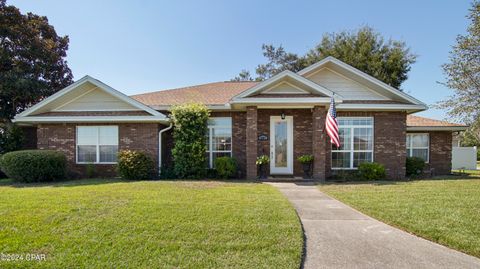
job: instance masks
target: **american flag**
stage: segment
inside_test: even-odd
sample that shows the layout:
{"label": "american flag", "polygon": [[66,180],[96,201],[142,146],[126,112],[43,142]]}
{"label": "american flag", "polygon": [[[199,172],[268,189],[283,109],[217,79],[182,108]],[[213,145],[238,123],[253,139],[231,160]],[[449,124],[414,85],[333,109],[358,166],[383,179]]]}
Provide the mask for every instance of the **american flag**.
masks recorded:
{"label": "american flag", "polygon": [[329,110],[327,114],[326,121],[326,130],[328,135],[329,135],[331,143],[335,145],[338,149],[340,147],[340,143],[338,127],[338,123],[336,119],[336,112],[334,99],[332,96]]}

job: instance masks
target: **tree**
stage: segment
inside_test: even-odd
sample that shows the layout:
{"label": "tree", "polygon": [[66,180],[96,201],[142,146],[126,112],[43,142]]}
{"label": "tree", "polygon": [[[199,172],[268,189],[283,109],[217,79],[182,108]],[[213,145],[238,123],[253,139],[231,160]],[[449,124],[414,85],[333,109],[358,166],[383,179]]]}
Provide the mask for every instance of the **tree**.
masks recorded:
{"label": "tree", "polygon": [[471,6],[469,15],[466,16],[471,22],[467,30],[467,35],[457,35],[456,42],[449,56],[449,62],[442,66],[446,79],[443,84],[453,90],[453,95],[447,99],[438,103],[436,107],[448,110],[448,114],[451,118],[471,124],[470,132],[478,134],[480,115],[480,2],[474,1]]}
{"label": "tree", "polygon": [[254,80],[251,75],[249,71],[244,69],[237,76],[230,80],[233,81],[252,81]]}
{"label": "tree", "polygon": [[49,24],[47,18],[30,13],[21,14],[18,8],[6,4],[6,0],[0,0],[0,121],[7,122],[16,114],[37,102],[72,83],[72,74],[65,59],[69,41],[68,36],[59,37],[53,27]]}
{"label": "tree", "polygon": [[404,42],[392,40],[385,41],[381,35],[369,27],[363,27],[354,32],[344,31],[337,34],[333,33],[325,34],[317,45],[303,56],[286,52],[282,46],[276,47],[272,45],[262,45],[263,54],[267,59],[267,63],[258,65],[255,72],[257,76],[254,80],[263,80],[268,78],[285,70],[296,72],[329,56],[332,56],[396,88],[400,88],[401,84],[406,80],[412,64],[416,62],[416,55],[412,54]]}

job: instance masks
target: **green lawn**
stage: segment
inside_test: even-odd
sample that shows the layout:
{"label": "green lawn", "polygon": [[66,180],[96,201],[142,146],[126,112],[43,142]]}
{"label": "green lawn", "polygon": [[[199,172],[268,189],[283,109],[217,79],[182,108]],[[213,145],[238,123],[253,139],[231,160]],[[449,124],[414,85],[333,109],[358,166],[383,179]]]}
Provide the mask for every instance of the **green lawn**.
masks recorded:
{"label": "green lawn", "polygon": [[420,236],[474,256],[480,257],[480,179],[425,180],[408,182],[398,182],[368,183],[364,184],[360,183],[333,184],[325,185],[318,187],[324,192],[379,220]]}
{"label": "green lawn", "polygon": [[300,268],[303,240],[301,226],[294,209],[276,189],[268,185],[256,183],[241,183],[177,181],[168,182],[156,181],[127,182],[96,179],[41,185],[16,185],[0,180],[0,254],[46,254],[46,261],[2,261],[0,256],[0,268],[77,268],[215,268],[223,267],[250,268]]}

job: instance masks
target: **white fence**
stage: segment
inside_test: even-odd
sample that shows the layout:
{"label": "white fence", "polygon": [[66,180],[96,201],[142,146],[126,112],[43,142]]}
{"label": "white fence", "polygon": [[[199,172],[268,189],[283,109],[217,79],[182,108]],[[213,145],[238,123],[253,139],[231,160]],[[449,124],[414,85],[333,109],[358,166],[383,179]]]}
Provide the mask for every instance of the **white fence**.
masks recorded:
{"label": "white fence", "polygon": [[457,169],[476,170],[477,168],[476,158],[477,156],[477,148],[475,147],[453,147],[452,150],[452,169]]}

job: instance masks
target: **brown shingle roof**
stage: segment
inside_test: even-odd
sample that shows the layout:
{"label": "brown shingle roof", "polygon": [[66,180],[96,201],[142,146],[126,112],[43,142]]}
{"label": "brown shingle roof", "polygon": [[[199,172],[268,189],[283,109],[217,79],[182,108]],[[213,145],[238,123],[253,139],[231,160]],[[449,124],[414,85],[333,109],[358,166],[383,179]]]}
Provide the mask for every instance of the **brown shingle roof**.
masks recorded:
{"label": "brown shingle roof", "polygon": [[407,126],[412,127],[454,127],[456,126],[465,127],[466,125],[455,123],[449,123],[451,122],[437,120],[423,117],[411,115],[407,115]]}
{"label": "brown shingle roof", "polygon": [[258,83],[256,82],[214,82],[216,83],[211,83],[188,87],[164,90],[130,96],[134,99],[149,106],[162,106],[175,105],[192,102],[201,103],[208,105],[223,105],[229,102],[231,98],[252,87]]}

